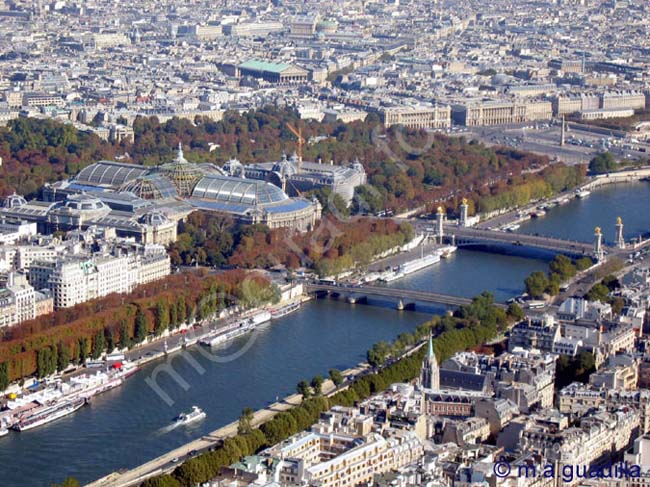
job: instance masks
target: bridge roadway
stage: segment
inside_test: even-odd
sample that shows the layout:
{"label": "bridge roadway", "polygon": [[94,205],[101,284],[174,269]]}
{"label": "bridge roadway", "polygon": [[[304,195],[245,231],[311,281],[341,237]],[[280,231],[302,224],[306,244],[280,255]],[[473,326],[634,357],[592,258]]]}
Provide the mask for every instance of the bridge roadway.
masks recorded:
{"label": "bridge roadway", "polygon": [[366,286],[348,287],[337,286],[322,284],[305,284],[305,292],[312,293],[322,291],[327,291],[331,293],[352,294],[365,296],[388,297],[404,300],[410,302],[423,302],[453,306],[471,305],[472,300],[468,298],[454,296],[438,293],[385,287],[365,285]]}
{"label": "bridge roadway", "polygon": [[[456,245],[461,245],[465,243],[502,243],[550,251],[575,255],[583,255],[592,256],[594,251],[593,244],[574,241],[570,241],[549,237],[519,233],[502,231],[481,229],[473,227],[462,227],[454,225],[445,225],[444,229],[445,235],[449,237],[453,235],[456,240]],[[603,245],[603,249],[610,253],[613,249]]]}

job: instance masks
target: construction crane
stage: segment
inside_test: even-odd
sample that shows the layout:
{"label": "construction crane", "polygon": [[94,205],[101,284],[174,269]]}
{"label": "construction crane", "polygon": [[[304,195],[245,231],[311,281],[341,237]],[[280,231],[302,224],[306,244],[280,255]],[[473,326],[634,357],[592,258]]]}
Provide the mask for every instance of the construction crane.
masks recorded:
{"label": "construction crane", "polygon": [[290,123],[287,123],[287,128],[297,137],[298,143],[298,160],[297,173],[299,174],[301,173],[302,159],[303,154],[302,152],[302,148],[305,141],[302,135],[302,126],[297,129]]}

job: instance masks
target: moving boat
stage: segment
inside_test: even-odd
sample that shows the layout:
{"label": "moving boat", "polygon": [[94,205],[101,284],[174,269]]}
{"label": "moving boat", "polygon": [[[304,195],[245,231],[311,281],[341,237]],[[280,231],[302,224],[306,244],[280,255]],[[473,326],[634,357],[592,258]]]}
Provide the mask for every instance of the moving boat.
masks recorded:
{"label": "moving boat", "polygon": [[592,193],[588,190],[582,190],[576,192],[576,197],[580,199],[581,199],[585,198],[591,194]]}
{"label": "moving boat", "polygon": [[192,406],[192,410],[188,413],[182,413],[174,419],[174,425],[178,426],[190,424],[204,419],[207,415],[203,410],[196,406]]}
{"label": "moving boat", "polygon": [[25,418],[20,419],[12,428],[18,431],[25,431],[47,424],[70,414],[84,406],[87,402],[86,398],[81,398],[68,401],[63,401],[54,405],[43,408],[39,408],[31,414]]}

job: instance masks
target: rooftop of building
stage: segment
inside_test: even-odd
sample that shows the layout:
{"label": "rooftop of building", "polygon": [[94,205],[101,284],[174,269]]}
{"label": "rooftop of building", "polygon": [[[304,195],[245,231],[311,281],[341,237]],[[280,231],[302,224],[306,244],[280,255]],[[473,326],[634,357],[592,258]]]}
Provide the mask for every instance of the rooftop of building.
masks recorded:
{"label": "rooftop of building", "polygon": [[279,74],[294,66],[284,63],[275,63],[253,59],[242,63],[238,67],[241,69],[245,69],[257,71],[262,72],[270,72]]}

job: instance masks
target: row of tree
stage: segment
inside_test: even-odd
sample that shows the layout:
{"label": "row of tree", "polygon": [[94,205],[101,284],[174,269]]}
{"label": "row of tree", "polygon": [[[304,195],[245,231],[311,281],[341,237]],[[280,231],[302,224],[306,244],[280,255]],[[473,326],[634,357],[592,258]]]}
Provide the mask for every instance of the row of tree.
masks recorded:
{"label": "row of tree", "polygon": [[[270,107],[244,113],[227,112],[219,122],[200,118],[193,121],[173,119],[161,124],[156,118],[137,117],[134,123],[135,142],[107,143],[94,135],[54,121],[23,118],[12,121],[6,129],[0,129],[0,154],[6,162],[0,170],[0,197],[15,190],[27,194],[34,193],[44,183],[73,175],[86,165],[101,159],[110,159],[119,154],[129,154],[129,161],[136,164],[157,165],[171,160],[180,141],[190,162],[210,162],[221,165],[234,156],[246,163],[278,160],[282,154],[296,149],[296,138],[287,127],[287,123],[302,124],[303,136],[310,141],[304,148],[305,160],[344,163],[359,159],[368,173],[368,185],[355,195],[353,210],[360,212],[375,212],[384,208],[405,208],[427,204],[453,194],[470,197],[477,208],[486,211],[516,204],[529,197],[548,196],[549,192],[573,187],[584,175],[584,169],[555,164],[550,166],[547,158],[503,147],[488,148],[474,141],[399,127],[384,128],[378,116],[370,114],[365,121],[328,123],[301,121],[294,109]],[[348,212],[340,199],[335,197],[330,200],[340,212]],[[322,190],[314,194],[323,201],[330,198]]]}
{"label": "row of tree", "polygon": [[248,268],[267,268],[279,265],[294,269],[302,266],[314,268],[320,275],[331,275],[356,265],[366,265],[378,254],[396,246],[402,245],[412,239],[414,235],[413,227],[407,222],[399,223],[389,219],[376,220],[356,217],[349,220],[340,220],[331,215],[323,218],[317,229],[300,235],[283,228],[271,230],[258,226],[239,235],[239,242],[229,259],[231,265]]}
{"label": "row of tree", "polygon": [[[239,432],[236,436],[226,439],[220,447],[191,459],[181,465],[170,475],[165,475],[146,480],[142,487],[174,487],[193,486],[217,476],[221,468],[237,463],[241,457],[253,454],[307,428],[319,419],[321,413],[336,405],[350,406],[386,388],[393,383],[411,381],[419,375],[420,368],[426,349],[422,348],[419,352],[394,361],[374,373],[360,377],[347,388],[330,397],[314,394],[322,383],[322,378],[316,376],[310,385],[304,380],[299,387],[299,392],[305,396],[302,404],[286,412],[279,413],[256,429],[251,426],[253,411],[248,408],[243,411],[239,421]],[[462,307],[452,318],[454,327],[445,327],[439,318],[419,326],[414,335],[422,340],[431,333],[437,336],[433,339],[435,352],[439,360],[443,360],[455,352],[476,346],[496,336],[497,331],[505,329],[509,318],[502,310],[496,307],[491,293],[483,293],[468,306]],[[330,371],[330,378],[341,380],[336,371]]]}
{"label": "row of tree", "polygon": [[593,260],[588,257],[583,257],[573,261],[564,255],[559,254],[550,262],[548,274],[541,271],[533,271],[525,280],[525,291],[532,297],[537,299],[542,298],[545,294],[552,296],[559,294],[562,283],[574,277],[580,271],[584,271],[593,265]]}
{"label": "row of tree", "polygon": [[615,314],[620,314],[625,305],[625,300],[620,296],[611,295],[613,292],[619,290],[621,286],[620,281],[613,275],[609,275],[604,277],[601,281],[595,284],[588,292],[585,296],[589,301],[599,301],[605,303],[609,303],[612,307],[612,312]]}
{"label": "row of tree", "polygon": [[9,329],[0,344],[0,390],[4,389],[9,382],[36,374],[39,378],[63,370],[71,363],[82,364],[87,357],[97,358],[105,351],[129,348],[144,341],[148,336],[159,336],[167,330],[176,328],[184,323],[208,318],[228,306],[237,305],[245,309],[280,299],[277,288],[261,277],[238,270],[234,270],[215,275],[199,272],[176,274],[139,288],[129,295],[115,295],[85,303],[74,308],[57,310],[53,314],[23,323]]}
{"label": "row of tree", "polygon": [[297,234],[285,228],[271,229],[262,225],[238,225],[230,217],[197,210],[184,221],[179,223],[179,234],[176,242],[170,245],[169,250],[173,264],[221,266],[228,265],[249,268],[269,268],[280,264],[289,268],[312,267],[323,275],[333,274],[350,267],[369,264],[375,255],[410,241],[414,235],[414,230],[408,222],[398,224],[391,220],[373,220],[366,218],[339,219],[332,215],[325,216],[316,229],[302,234]]}
{"label": "row of tree", "polygon": [[40,187],[47,182],[59,180],[75,174],[86,165],[98,160],[114,158],[117,148],[90,133],[79,131],[71,124],[64,124],[48,119],[20,118],[9,121],[6,127],[0,127],[0,153],[3,163],[0,167],[0,197],[15,192],[27,195],[35,195]]}

